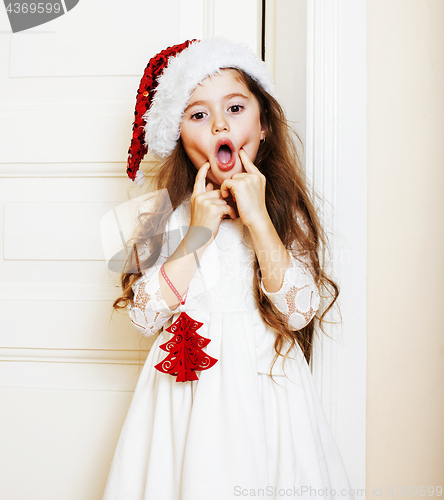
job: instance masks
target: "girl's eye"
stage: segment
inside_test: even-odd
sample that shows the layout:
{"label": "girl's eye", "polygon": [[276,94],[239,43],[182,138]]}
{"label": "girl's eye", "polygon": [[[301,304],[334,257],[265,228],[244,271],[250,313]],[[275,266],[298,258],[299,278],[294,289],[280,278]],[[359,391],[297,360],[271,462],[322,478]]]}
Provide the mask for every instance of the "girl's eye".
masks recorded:
{"label": "girl's eye", "polygon": [[191,119],[196,120],[200,120],[204,118],[205,117],[205,113],[203,112],[198,112],[191,115]]}
{"label": "girl's eye", "polygon": [[238,104],[230,106],[229,110],[233,113],[239,113],[243,108],[243,106]]}

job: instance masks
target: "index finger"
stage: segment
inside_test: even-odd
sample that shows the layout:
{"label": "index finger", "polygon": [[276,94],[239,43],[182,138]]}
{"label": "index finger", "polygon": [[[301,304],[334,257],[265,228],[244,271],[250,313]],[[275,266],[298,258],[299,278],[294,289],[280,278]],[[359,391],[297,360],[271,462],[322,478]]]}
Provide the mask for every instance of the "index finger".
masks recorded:
{"label": "index finger", "polygon": [[239,151],[239,155],[241,159],[243,165],[247,173],[260,173],[259,169],[258,169],[250,159],[246,151],[242,148]]}
{"label": "index finger", "polygon": [[205,164],[200,167],[197,173],[195,180],[194,188],[193,192],[194,194],[198,194],[206,192],[206,177],[208,170],[211,164],[207,161]]}

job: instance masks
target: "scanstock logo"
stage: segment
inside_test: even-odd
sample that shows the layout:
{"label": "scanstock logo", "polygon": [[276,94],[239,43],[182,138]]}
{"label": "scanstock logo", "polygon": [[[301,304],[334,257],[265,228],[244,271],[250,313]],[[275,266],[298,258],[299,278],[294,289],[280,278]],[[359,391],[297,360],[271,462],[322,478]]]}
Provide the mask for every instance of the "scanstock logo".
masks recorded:
{"label": "scanstock logo", "polygon": [[42,2],[35,2],[27,0],[20,0],[12,2],[8,0],[4,0],[4,3],[13,33],[20,32],[49,22],[65,14],[74,8],[79,2],[79,0],[53,0]]}

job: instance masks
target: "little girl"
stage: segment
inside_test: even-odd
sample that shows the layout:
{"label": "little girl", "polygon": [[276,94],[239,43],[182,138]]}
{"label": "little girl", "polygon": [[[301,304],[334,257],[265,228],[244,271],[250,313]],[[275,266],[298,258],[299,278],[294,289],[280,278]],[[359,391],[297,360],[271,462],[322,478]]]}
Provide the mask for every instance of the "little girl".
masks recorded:
{"label": "little girl", "polygon": [[[134,240],[138,252],[133,253],[122,279],[123,295],[113,304],[116,309],[127,308],[134,327],[144,335],[159,334],[143,367],[113,460],[104,500],[227,500],[238,497],[352,498],[346,473],[314,387],[309,365],[315,317],[320,305],[320,290],[330,290],[330,308],[338,294],[337,286],[322,271],[320,254],[322,232],[308,193],[295,147],[281,107],[273,97],[273,85],[263,62],[244,46],[218,38],[202,41],[192,41],[164,50],[149,61],[139,88],[128,165],[128,176],[137,182],[143,174],[137,168],[148,149],[162,161],[154,182],[158,193],[168,193],[169,201],[159,195],[155,208],[139,216],[141,226]],[[177,239],[178,230],[185,232],[182,240]]]}

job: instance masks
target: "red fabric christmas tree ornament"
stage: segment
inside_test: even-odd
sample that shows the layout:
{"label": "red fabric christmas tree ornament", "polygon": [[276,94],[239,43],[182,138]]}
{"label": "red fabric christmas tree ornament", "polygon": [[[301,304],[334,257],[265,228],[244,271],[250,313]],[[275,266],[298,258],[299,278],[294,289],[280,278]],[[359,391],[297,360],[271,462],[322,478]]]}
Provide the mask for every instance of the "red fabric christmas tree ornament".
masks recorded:
{"label": "red fabric christmas tree ornament", "polygon": [[154,366],[160,372],[172,375],[177,375],[176,382],[182,382],[198,380],[195,370],[205,370],[212,367],[217,361],[202,350],[211,340],[200,336],[196,331],[204,324],[189,317],[185,312],[181,312],[177,320],[166,330],[174,335],[172,339],[162,345],[158,346],[169,354],[162,362]]}
{"label": "red fabric christmas tree ornament", "polygon": [[[168,356],[154,367],[161,372],[175,376],[177,375],[176,382],[182,382],[198,380],[195,370],[205,370],[212,367],[217,361],[202,350],[205,347],[212,341],[201,336],[196,331],[204,324],[195,320],[182,311],[177,319],[166,331],[171,333],[175,336],[164,344],[160,345],[160,348],[169,353]],[[186,299],[182,298],[181,296],[167,276],[163,264],[161,267],[161,273],[170,288],[176,296],[181,304],[184,305]]]}

